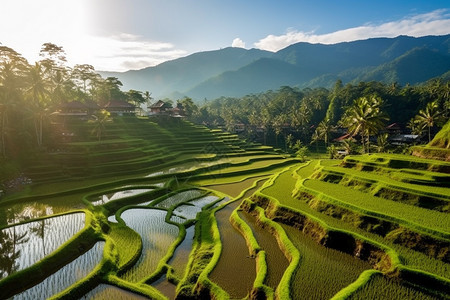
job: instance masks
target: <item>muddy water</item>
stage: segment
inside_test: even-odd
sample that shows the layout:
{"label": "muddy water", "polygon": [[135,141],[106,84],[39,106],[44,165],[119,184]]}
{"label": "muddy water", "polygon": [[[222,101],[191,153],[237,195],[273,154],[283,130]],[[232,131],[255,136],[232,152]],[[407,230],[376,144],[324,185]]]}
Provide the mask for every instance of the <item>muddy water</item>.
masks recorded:
{"label": "muddy water", "polygon": [[186,229],[186,235],[183,241],[179,245],[176,249],[173,256],[169,262],[169,264],[173,267],[174,271],[174,275],[181,279],[184,274],[185,268],[187,264],[192,247],[194,236],[195,230],[195,226],[191,226]]}
{"label": "muddy water", "polygon": [[[216,283],[229,293],[232,298],[243,298],[251,291],[256,275],[256,265],[255,260],[249,257],[249,251],[244,238],[230,223],[229,218],[234,209],[239,206],[240,201],[235,201],[222,209],[215,214],[221,238],[222,246],[222,252],[218,263],[209,276],[212,281]],[[262,185],[261,181],[256,188],[245,193],[244,198],[250,196],[258,188]]]}
{"label": "muddy water", "polygon": [[251,228],[256,239],[260,246],[266,253],[266,258],[268,270],[267,276],[264,283],[275,290],[279,283],[285,271],[289,264],[289,262],[280,249],[278,244],[273,234],[268,231],[268,229],[259,227],[256,223],[256,218],[249,214],[244,212],[240,212],[239,215]]}
{"label": "muddy water", "polygon": [[209,276],[212,281],[216,283],[229,293],[232,298],[243,298],[251,291],[256,275],[256,265],[254,259],[249,258],[249,251],[244,238],[231,224],[229,220],[230,215],[234,209],[241,203],[237,201],[230,204],[216,213],[216,217],[223,247],[220,258],[216,266]]}
{"label": "muddy water", "polygon": [[115,299],[119,300],[134,299],[147,299],[149,298],[127,291],[122,289],[115,286],[105,284],[101,284],[84,296],[79,299],[84,300],[88,300],[86,299],[92,300]]}
{"label": "muddy water", "polygon": [[158,280],[151,284],[153,287],[157,289],[169,299],[175,299],[176,291],[176,286],[168,281],[165,275]]}

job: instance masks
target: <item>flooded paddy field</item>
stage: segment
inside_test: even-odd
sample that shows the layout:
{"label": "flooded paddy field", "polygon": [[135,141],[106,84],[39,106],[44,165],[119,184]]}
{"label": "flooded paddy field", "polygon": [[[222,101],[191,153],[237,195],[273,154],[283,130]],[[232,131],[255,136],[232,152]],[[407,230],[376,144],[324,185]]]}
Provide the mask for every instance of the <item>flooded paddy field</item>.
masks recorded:
{"label": "flooded paddy field", "polygon": [[[327,299],[344,294],[351,299],[375,299],[377,290],[383,295],[397,295],[402,298],[425,299],[440,299],[449,285],[448,262],[448,233],[429,219],[430,230],[424,233],[407,216],[374,215],[364,200],[354,201],[351,207],[344,201],[346,189],[359,189],[353,195],[364,198],[371,192],[362,180],[370,179],[385,183],[390,178],[398,178],[398,170],[385,170],[370,178],[368,168],[389,161],[390,157],[353,157],[338,163],[327,161],[302,162],[296,158],[279,155],[272,148],[249,144],[228,133],[215,131],[180,120],[180,124],[159,124],[142,120],[148,128],[139,131],[144,138],[131,138],[126,142],[115,137],[104,144],[93,141],[68,145],[71,151],[63,161],[68,171],[78,172],[65,183],[51,171],[40,183],[0,200],[0,299],[44,299],[52,297],[78,299],[211,299]],[[394,199],[392,190],[385,189],[376,195],[369,195],[375,206],[377,197],[386,196],[385,204]],[[412,197],[410,186],[399,181],[395,183],[396,193]],[[77,166],[72,157],[80,157],[94,165]],[[428,183],[433,177],[431,168],[422,171]],[[434,215],[447,222],[448,213],[436,211]],[[409,211],[419,211],[412,202],[402,207]],[[423,284],[433,283],[423,289],[414,288],[423,283],[416,278],[425,278]],[[420,182],[421,173],[416,171],[414,180]],[[426,262],[432,262],[437,266],[425,268]],[[88,171],[99,176],[89,179]],[[29,286],[22,288],[22,282],[32,282]],[[424,243],[411,245],[413,239]],[[101,164],[92,163],[100,156]],[[317,182],[312,188],[307,180]],[[123,130],[121,126],[116,126],[116,132]],[[316,186],[328,187],[317,191]],[[370,182],[373,187],[382,183]],[[111,156],[118,159],[109,163]]]}

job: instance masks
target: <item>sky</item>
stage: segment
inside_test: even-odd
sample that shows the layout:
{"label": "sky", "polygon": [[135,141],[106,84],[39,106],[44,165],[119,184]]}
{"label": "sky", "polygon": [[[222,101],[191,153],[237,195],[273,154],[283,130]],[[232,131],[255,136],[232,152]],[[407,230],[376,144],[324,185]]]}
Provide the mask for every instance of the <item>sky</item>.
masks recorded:
{"label": "sky", "polygon": [[19,52],[31,63],[39,59],[39,54],[42,44],[49,42],[64,47],[69,66],[77,64],[91,64],[98,71],[124,71],[152,66],[197,52],[215,50],[227,47],[257,48],[274,52],[298,42],[304,42],[328,44],[377,37],[440,35],[450,34],[450,1],[446,0],[380,0],[376,1],[362,0],[258,0],[69,0],[0,0],[0,43]]}

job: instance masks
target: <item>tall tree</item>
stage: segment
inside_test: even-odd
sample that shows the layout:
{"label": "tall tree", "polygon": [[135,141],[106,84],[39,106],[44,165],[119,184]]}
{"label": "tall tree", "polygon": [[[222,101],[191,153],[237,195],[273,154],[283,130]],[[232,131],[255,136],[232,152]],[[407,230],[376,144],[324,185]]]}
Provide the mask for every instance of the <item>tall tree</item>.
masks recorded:
{"label": "tall tree", "polygon": [[72,71],[72,77],[75,82],[82,90],[84,94],[87,94],[87,90],[91,81],[95,80],[96,76],[95,70],[93,66],[88,64],[77,64]]}
{"label": "tall tree", "polygon": [[41,48],[39,55],[42,58],[40,62],[44,68],[45,73],[48,78],[52,84],[50,88],[50,92],[53,93],[55,86],[53,84],[58,73],[67,73],[68,69],[66,65],[67,61],[65,51],[62,46],[58,46],[52,43],[44,43]]}
{"label": "tall tree", "polygon": [[190,117],[198,111],[198,108],[190,97],[186,97],[181,100],[178,100],[178,104],[180,104],[184,113],[184,114],[186,117]]}
{"label": "tall tree", "polygon": [[44,71],[42,64],[36,61],[35,65],[31,66],[28,71],[28,88],[27,92],[32,101],[28,107],[34,120],[34,125],[37,145],[40,149],[42,147],[43,139],[43,123],[46,115],[48,102],[47,101],[48,89],[47,91],[48,82],[45,80]]}
{"label": "tall tree", "polygon": [[420,110],[418,114],[414,117],[414,122],[417,126],[419,130],[423,131],[426,127],[428,130],[428,142],[432,141],[431,140],[431,129],[439,119],[441,114],[442,113],[438,110],[438,106],[437,101],[435,101],[427,103],[425,109]]}
{"label": "tall tree", "polygon": [[[354,136],[360,133],[363,150],[370,152],[370,135],[378,133],[378,131],[384,127],[384,121],[388,121],[388,116],[381,110],[383,102],[382,99],[374,95],[367,97],[361,97],[355,100],[351,106],[346,110],[341,120],[341,125],[348,129],[349,134]],[[367,141],[367,148],[366,145],[366,139]]]}
{"label": "tall tree", "polygon": [[314,135],[315,139],[319,140],[323,140],[325,142],[325,146],[328,146],[328,144],[330,136],[331,131],[333,127],[331,124],[331,121],[328,119],[326,118],[320,122],[317,127],[314,133]]}
{"label": "tall tree", "polygon": [[2,157],[6,157],[8,134],[10,122],[9,121],[12,116],[14,111],[19,107],[23,99],[22,94],[24,88],[25,79],[24,81],[25,75],[28,65],[27,61],[18,53],[14,50],[8,47],[0,45],[0,126],[0,141],[1,145],[0,149]]}

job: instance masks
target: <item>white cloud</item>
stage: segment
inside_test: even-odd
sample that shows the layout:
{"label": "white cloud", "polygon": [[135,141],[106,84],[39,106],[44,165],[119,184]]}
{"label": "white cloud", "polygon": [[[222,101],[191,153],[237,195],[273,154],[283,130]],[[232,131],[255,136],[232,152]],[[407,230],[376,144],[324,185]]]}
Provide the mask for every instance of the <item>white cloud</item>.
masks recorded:
{"label": "white cloud", "polygon": [[313,32],[305,32],[290,30],[285,34],[277,36],[275,35],[269,35],[254,44],[257,48],[270,51],[277,51],[295,43],[302,42],[330,44],[341,42],[345,42],[376,37],[395,37],[401,35],[417,36],[434,35],[444,35],[450,33],[450,16],[445,9],[441,9],[425,14],[417,15],[408,17],[401,20],[389,22],[381,24],[366,24],[361,26],[338,31],[326,34],[316,34]]}
{"label": "white cloud", "polygon": [[128,33],[121,33],[111,36],[94,36],[89,33],[89,21],[86,16],[88,0],[2,0],[2,11],[5,12],[0,19],[0,44],[12,48],[21,54],[31,63],[40,59],[39,51],[43,43],[50,42],[63,47],[66,53],[69,66],[77,64],[92,64],[96,70],[123,71],[153,66],[168,60],[174,59],[185,55],[186,51],[176,49],[174,45],[166,42],[154,41]]}
{"label": "white cloud", "polygon": [[245,42],[243,41],[239,38],[235,38],[232,43],[232,47],[243,48],[245,48]]}
{"label": "white cloud", "polygon": [[[147,40],[142,37],[129,34],[121,34],[116,36],[104,37],[94,37],[90,36],[86,37],[87,42],[83,44],[88,45],[88,51],[81,49],[77,49],[73,52],[79,55],[75,58],[78,61],[94,65],[97,70],[119,71],[123,71],[131,69],[140,69],[150,66],[154,66],[168,60],[172,60],[185,55],[187,51],[175,49],[174,45],[169,43]],[[89,55],[82,55],[87,52]]]}

